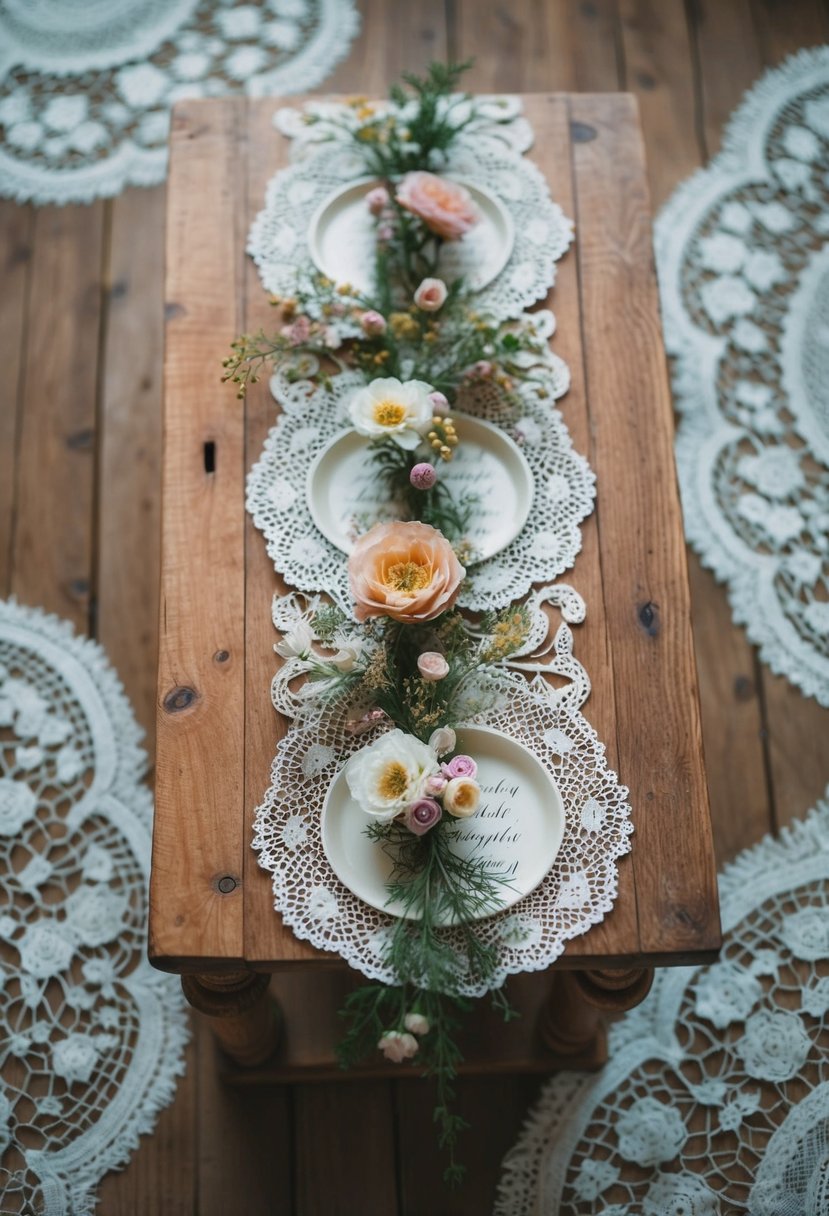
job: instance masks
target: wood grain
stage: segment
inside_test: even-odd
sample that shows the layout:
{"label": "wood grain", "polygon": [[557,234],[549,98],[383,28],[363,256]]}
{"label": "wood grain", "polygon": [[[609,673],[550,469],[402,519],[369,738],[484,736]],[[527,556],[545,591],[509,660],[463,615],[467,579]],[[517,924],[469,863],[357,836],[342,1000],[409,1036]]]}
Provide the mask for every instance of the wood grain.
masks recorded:
{"label": "wood grain", "polygon": [[33,212],[31,208],[18,206],[3,199],[0,203],[0,252],[3,268],[3,290],[0,294],[0,363],[4,369],[2,403],[0,410],[0,594],[8,595],[10,586],[14,527],[17,450],[20,425],[28,293],[30,278],[29,270],[32,250]]}
{"label": "wood grain", "polygon": [[162,425],[163,297],[165,188],[160,186],[150,190],[130,189],[113,202],[109,257],[108,300],[101,394],[96,562],[100,573],[97,594],[97,635],[119,673],[139,722],[146,732],[146,746],[152,756],[154,747],[158,637],[158,606],[160,567],[160,478]]}
{"label": "wood grain", "polygon": [[633,854],[642,955],[651,950],[717,949],[719,938],[716,886],[706,785],[683,534],[672,447],[671,403],[660,329],[643,148],[633,98],[585,95],[571,99],[573,119],[596,132],[594,138],[575,145],[580,240],[579,259],[588,397],[593,438],[593,464],[598,484],[597,516],[607,624],[614,674],[617,746],[621,779],[630,787],[635,827]]}
{"label": "wood grain", "polygon": [[[230,387],[219,383],[220,358],[229,336],[241,330],[241,282],[244,270],[245,175],[243,157],[245,102],[183,102],[173,114],[165,296],[166,331],[162,549],[156,802],[149,934],[151,960],[168,968],[183,962],[204,972],[243,956],[241,877],[247,841],[244,837],[244,477],[245,473],[244,418]],[[213,444],[212,459],[206,459],[205,444]]]}

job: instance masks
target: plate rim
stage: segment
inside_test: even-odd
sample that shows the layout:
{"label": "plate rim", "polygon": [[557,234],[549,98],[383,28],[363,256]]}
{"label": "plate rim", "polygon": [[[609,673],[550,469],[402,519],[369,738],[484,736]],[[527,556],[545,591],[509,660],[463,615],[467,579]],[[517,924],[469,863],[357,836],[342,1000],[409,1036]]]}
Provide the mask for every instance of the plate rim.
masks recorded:
{"label": "plate rim", "polygon": [[[476,293],[491,285],[505,271],[515,247],[515,222],[511,213],[501,197],[493,191],[464,175],[448,172],[440,176],[474,191],[489,201],[499,213],[507,231],[506,252],[502,262],[495,273],[471,290]],[[328,275],[322,263],[317,236],[319,225],[323,215],[336,199],[361,186],[382,185],[384,180],[376,175],[362,175],[350,180],[331,192],[319,202],[312,215],[307,228],[306,241],[310,258],[319,273]]]}
{"label": "plate rim", "polygon": [[[532,467],[517,443],[499,426],[465,411],[452,409],[452,414],[469,420],[497,438],[516,457],[523,471],[528,492],[527,505],[518,528],[514,530],[508,539],[484,557],[468,563],[471,569],[498,556],[521,535],[529,520],[536,494],[536,485]],[[322,536],[346,557],[353,551],[354,545],[345,548],[320,524],[320,514],[315,504],[312,490],[314,478],[325,458],[337,444],[353,436],[361,437],[353,427],[344,427],[328,439],[315,455],[307,471],[305,482],[305,500],[313,523]],[[369,446],[370,440],[365,438],[365,447]]]}
{"label": "plate rim", "polygon": [[[553,792],[554,814],[558,816],[559,829],[550,860],[540,877],[528,890],[510,894],[503,904],[495,910],[460,921],[448,921],[440,928],[452,928],[462,924],[476,923],[502,914],[533,893],[547,877],[562,847],[566,825],[566,806],[557,781],[535,753],[514,736],[490,726],[475,723],[459,724],[457,731],[459,736],[465,731],[477,731],[508,741],[523,751],[542,772]],[[354,896],[367,906],[398,920],[404,919],[416,921],[416,917],[404,916],[387,906],[366,898],[353,888],[334,863],[326,843],[326,821],[333,789],[344,776],[347,760],[338,770],[328,785],[320,812],[320,839],[324,856],[337,878]]]}

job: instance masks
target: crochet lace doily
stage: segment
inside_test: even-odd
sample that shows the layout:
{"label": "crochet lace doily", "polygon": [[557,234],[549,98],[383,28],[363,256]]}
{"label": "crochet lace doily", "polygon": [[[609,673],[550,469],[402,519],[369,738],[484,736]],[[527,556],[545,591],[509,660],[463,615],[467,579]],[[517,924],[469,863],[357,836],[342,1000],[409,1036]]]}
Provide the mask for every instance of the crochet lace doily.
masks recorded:
{"label": "crochet lace doily", "polygon": [[152,1130],[158,1111],[172,1100],[187,1037],[184,1003],[177,980],[151,969],[145,953],[152,799],[142,780],[147,765],[138,727],[119,681],[97,644],[75,637],[68,623],[10,603],[0,603],[0,938],[0,1192],[3,1213],[92,1214],[96,1187],[105,1172],[124,1165],[142,1134]]}
{"label": "crochet lace doily", "polygon": [[829,1009],[829,804],[821,801],[806,820],[744,852],[720,877],[720,898],[725,938],[721,960],[710,967],[659,970],[650,996],[610,1030],[609,1063],[600,1075],[563,1074],[549,1083],[520,1140],[506,1159],[496,1216],[556,1216],[561,1211],[586,1216],[727,1216],[748,1211],[753,1216],[824,1216],[829,1210],[829,1057],[826,1020]]}
{"label": "crochet lace doily", "polygon": [[[538,888],[508,910],[478,923],[475,935],[498,948],[498,970],[486,986],[470,979],[459,930],[443,930],[457,952],[458,990],[474,997],[501,985],[509,974],[547,968],[561,954],[566,942],[600,921],[613,905],[617,891],[617,859],[629,850],[630,812],[628,793],[606,763],[604,746],[579,710],[591,689],[585,671],[572,654],[573,636],[568,624],[562,623],[551,641],[544,604],[560,605],[565,623],[584,619],[584,601],[567,586],[536,592],[529,603],[533,624],[528,644],[514,664],[519,670],[499,673],[491,704],[483,713],[469,714],[469,721],[485,724],[521,741],[554,776],[564,801],[566,820],[563,844],[549,872]],[[336,876],[323,851],[320,828],[321,811],[327,788],[349,755],[366,744],[372,736],[353,737],[345,731],[345,709],[309,708],[290,688],[301,662],[290,659],[274,682],[274,703],[280,712],[295,719],[274,760],[269,791],[257,811],[254,843],[261,865],[273,875],[274,906],[295,934],[320,949],[334,951],[367,977],[389,983],[396,979],[382,958],[392,919],[362,902]],[[291,595],[274,601],[274,622],[283,633],[313,615],[314,605]],[[531,684],[524,676],[544,669],[566,680],[564,687],[554,688],[537,674]]]}
{"label": "crochet lace doily", "polygon": [[[508,319],[546,296],[555,278],[555,264],[571,245],[573,224],[550,198],[547,182],[537,167],[520,154],[532,144],[529,122],[520,115],[520,102],[515,98],[493,98],[480,101],[480,119],[466,127],[449,150],[447,162],[435,167],[493,192],[510,212],[514,228],[514,246],[505,267],[490,284],[475,294],[476,306],[482,314],[498,319]],[[319,205],[343,185],[366,175],[366,167],[346,135],[320,142],[324,127],[304,125],[301,110],[279,110],[275,120],[280,131],[293,139],[292,154],[295,163],[276,173],[267,187],[265,206],[253,223],[247,244],[267,291],[290,296],[296,290],[297,275],[306,276],[314,270],[308,246],[309,225]],[[346,121],[353,119],[353,109],[337,103],[314,103],[307,108],[320,115],[336,113]]]}
{"label": "crochet lace doily", "polygon": [[[460,408],[495,423],[520,444],[532,471],[534,490],[529,517],[521,532],[505,549],[489,559],[470,565],[459,604],[474,611],[501,608],[526,594],[533,583],[549,582],[572,566],[581,547],[580,525],[593,508],[595,478],[585,459],[575,452],[562,416],[552,405],[569,387],[569,372],[561,360],[549,352],[520,386],[521,413],[505,415],[497,394],[481,388],[459,400]],[[283,411],[267,437],[262,455],[247,477],[247,508],[266,539],[268,551],[276,567],[294,589],[314,593],[325,589],[347,614],[352,610],[345,555],[314,525],[307,497],[308,472],[316,454],[336,434],[350,424],[347,411],[349,397],[366,382],[363,374],[347,370],[332,378],[330,388],[278,374],[272,378],[271,388]],[[532,317],[541,337],[549,337],[554,327],[553,315],[545,311]],[[481,497],[486,498],[487,486],[479,486]]]}
{"label": "crochet lace doily", "polygon": [[22,201],[68,203],[115,195],[128,184],[152,185],[165,177],[170,108],[176,100],[232,94],[283,95],[315,87],[347,52],[360,23],[352,0],[160,0],[6,0],[0,7],[0,193]]}
{"label": "crochet lace doily", "polygon": [[674,358],[674,390],[681,417],[676,449],[687,534],[703,560],[727,586],[734,614],[771,668],[825,705],[829,705],[829,256],[829,48],[801,52],[759,81],[731,120],[720,155],[680,188],[657,219],[656,242],[667,347]]}

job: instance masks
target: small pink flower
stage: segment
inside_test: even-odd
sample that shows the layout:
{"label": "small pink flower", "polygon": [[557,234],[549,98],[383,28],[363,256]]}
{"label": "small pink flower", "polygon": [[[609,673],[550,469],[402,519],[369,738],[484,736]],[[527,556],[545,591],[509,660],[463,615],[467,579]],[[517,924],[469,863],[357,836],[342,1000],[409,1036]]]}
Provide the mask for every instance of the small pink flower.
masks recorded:
{"label": "small pink flower", "polygon": [[352,736],[358,736],[371,729],[387,717],[384,710],[376,708],[369,711],[360,718],[349,721],[345,724],[345,728],[346,733]]}
{"label": "small pink flower", "polygon": [[428,229],[447,240],[458,240],[479,222],[480,215],[468,191],[460,185],[425,171],[416,171],[406,174],[396,189],[396,197],[399,204],[421,219]]}
{"label": "small pink flower", "polygon": [[433,391],[428,395],[436,414],[441,414],[449,409],[449,404],[448,400],[444,394],[438,391]]}
{"label": "small pink flower", "polygon": [[421,1036],[428,1034],[431,1028],[429,1020],[425,1015],[415,1012],[407,1013],[404,1019],[404,1025],[405,1029],[415,1035]]}
{"label": "small pink flower", "polygon": [[384,186],[375,186],[366,196],[366,202],[372,215],[378,216],[389,203],[389,196],[388,192]]}
{"label": "small pink flower", "polygon": [[437,480],[437,473],[434,467],[428,462],[423,462],[415,465],[410,472],[409,479],[412,486],[420,490],[429,490],[434,486]]}
{"label": "small pink flower", "polygon": [[481,378],[479,379],[489,378],[493,373],[494,369],[491,362],[484,360],[480,360],[470,367],[467,372],[468,378]]}
{"label": "small pink flower", "polygon": [[463,754],[458,754],[448,763],[441,766],[443,774],[450,780],[457,777],[462,777],[475,778],[477,774],[477,763],[470,757]]}
{"label": "small pink flower", "polygon": [[440,774],[435,774],[427,779],[424,789],[427,795],[436,796],[440,796],[447,785],[447,778]]}
{"label": "small pink flower", "polygon": [[393,238],[394,232],[393,226],[387,222],[379,224],[377,231],[378,240],[382,242],[388,242]]}
{"label": "small pink flower", "polygon": [[361,325],[364,332],[370,336],[380,335],[386,330],[387,324],[385,318],[378,312],[374,310],[368,310],[363,315],[361,319]]}
{"label": "small pink flower", "polygon": [[438,802],[430,798],[422,798],[408,805],[404,817],[404,822],[410,831],[416,835],[423,835],[433,827],[440,819],[442,815],[442,810]]}
{"label": "small pink flower", "polygon": [[380,1039],[377,1045],[387,1059],[395,1063],[399,1063],[414,1056],[418,1050],[418,1042],[412,1034],[398,1031],[388,1031]]}
{"label": "small pink flower", "polygon": [[431,312],[439,310],[445,302],[448,293],[446,285],[441,279],[427,278],[420,283],[414,294],[414,302],[420,310]]}
{"label": "small pink flower", "polygon": [[436,682],[445,678],[449,671],[449,665],[445,657],[438,652],[424,652],[419,655],[417,662],[418,670],[422,679],[428,682]]}
{"label": "small pink flower", "polygon": [[292,325],[283,330],[292,345],[296,346],[301,345],[308,341],[310,336],[311,326],[309,318],[301,314],[295,320]]}

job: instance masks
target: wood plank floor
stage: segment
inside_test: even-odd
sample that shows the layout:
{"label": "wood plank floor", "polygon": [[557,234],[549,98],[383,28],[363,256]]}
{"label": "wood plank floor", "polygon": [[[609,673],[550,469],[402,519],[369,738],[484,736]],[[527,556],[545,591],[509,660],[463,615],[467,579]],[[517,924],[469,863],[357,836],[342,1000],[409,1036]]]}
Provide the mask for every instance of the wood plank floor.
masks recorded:
{"label": "wood plank floor", "polygon": [[[0,400],[0,592],[70,618],[106,645],[153,745],[158,557],[163,186],[83,207],[31,209],[0,201],[0,257],[5,272],[0,300],[0,358],[6,370]],[[197,1028],[177,1097],[125,1171],[104,1180],[100,1215],[269,1216],[451,1216],[489,1212],[501,1156],[514,1139],[537,1086],[529,1080],[466,1081],[459,1086],[461,1107],[473,1126],[464,1144],[470,1180],[456,1195],[444,1192],[431,1132],[429,1086],[403,1081],[230,1091],[220,1083],[210,1036]],[[431,57],[476,57],[468,87],[479,90],[631,90],[639,97],[655,208],[684,177],[717,150],[724,121],[758,73],[800,47],[829,41],[829,4],[824,0],[501,0],[359,0],[364,32],[326,87],[334,91],[383,93],[402,69],[422,69]],[[703,703],[705,743],[718,856],[723,861],[767,831],[804,814],[824,789],[829,715],[759,664],[743,633],[732,625],[725,594],[691,556],[695,635]]]}

